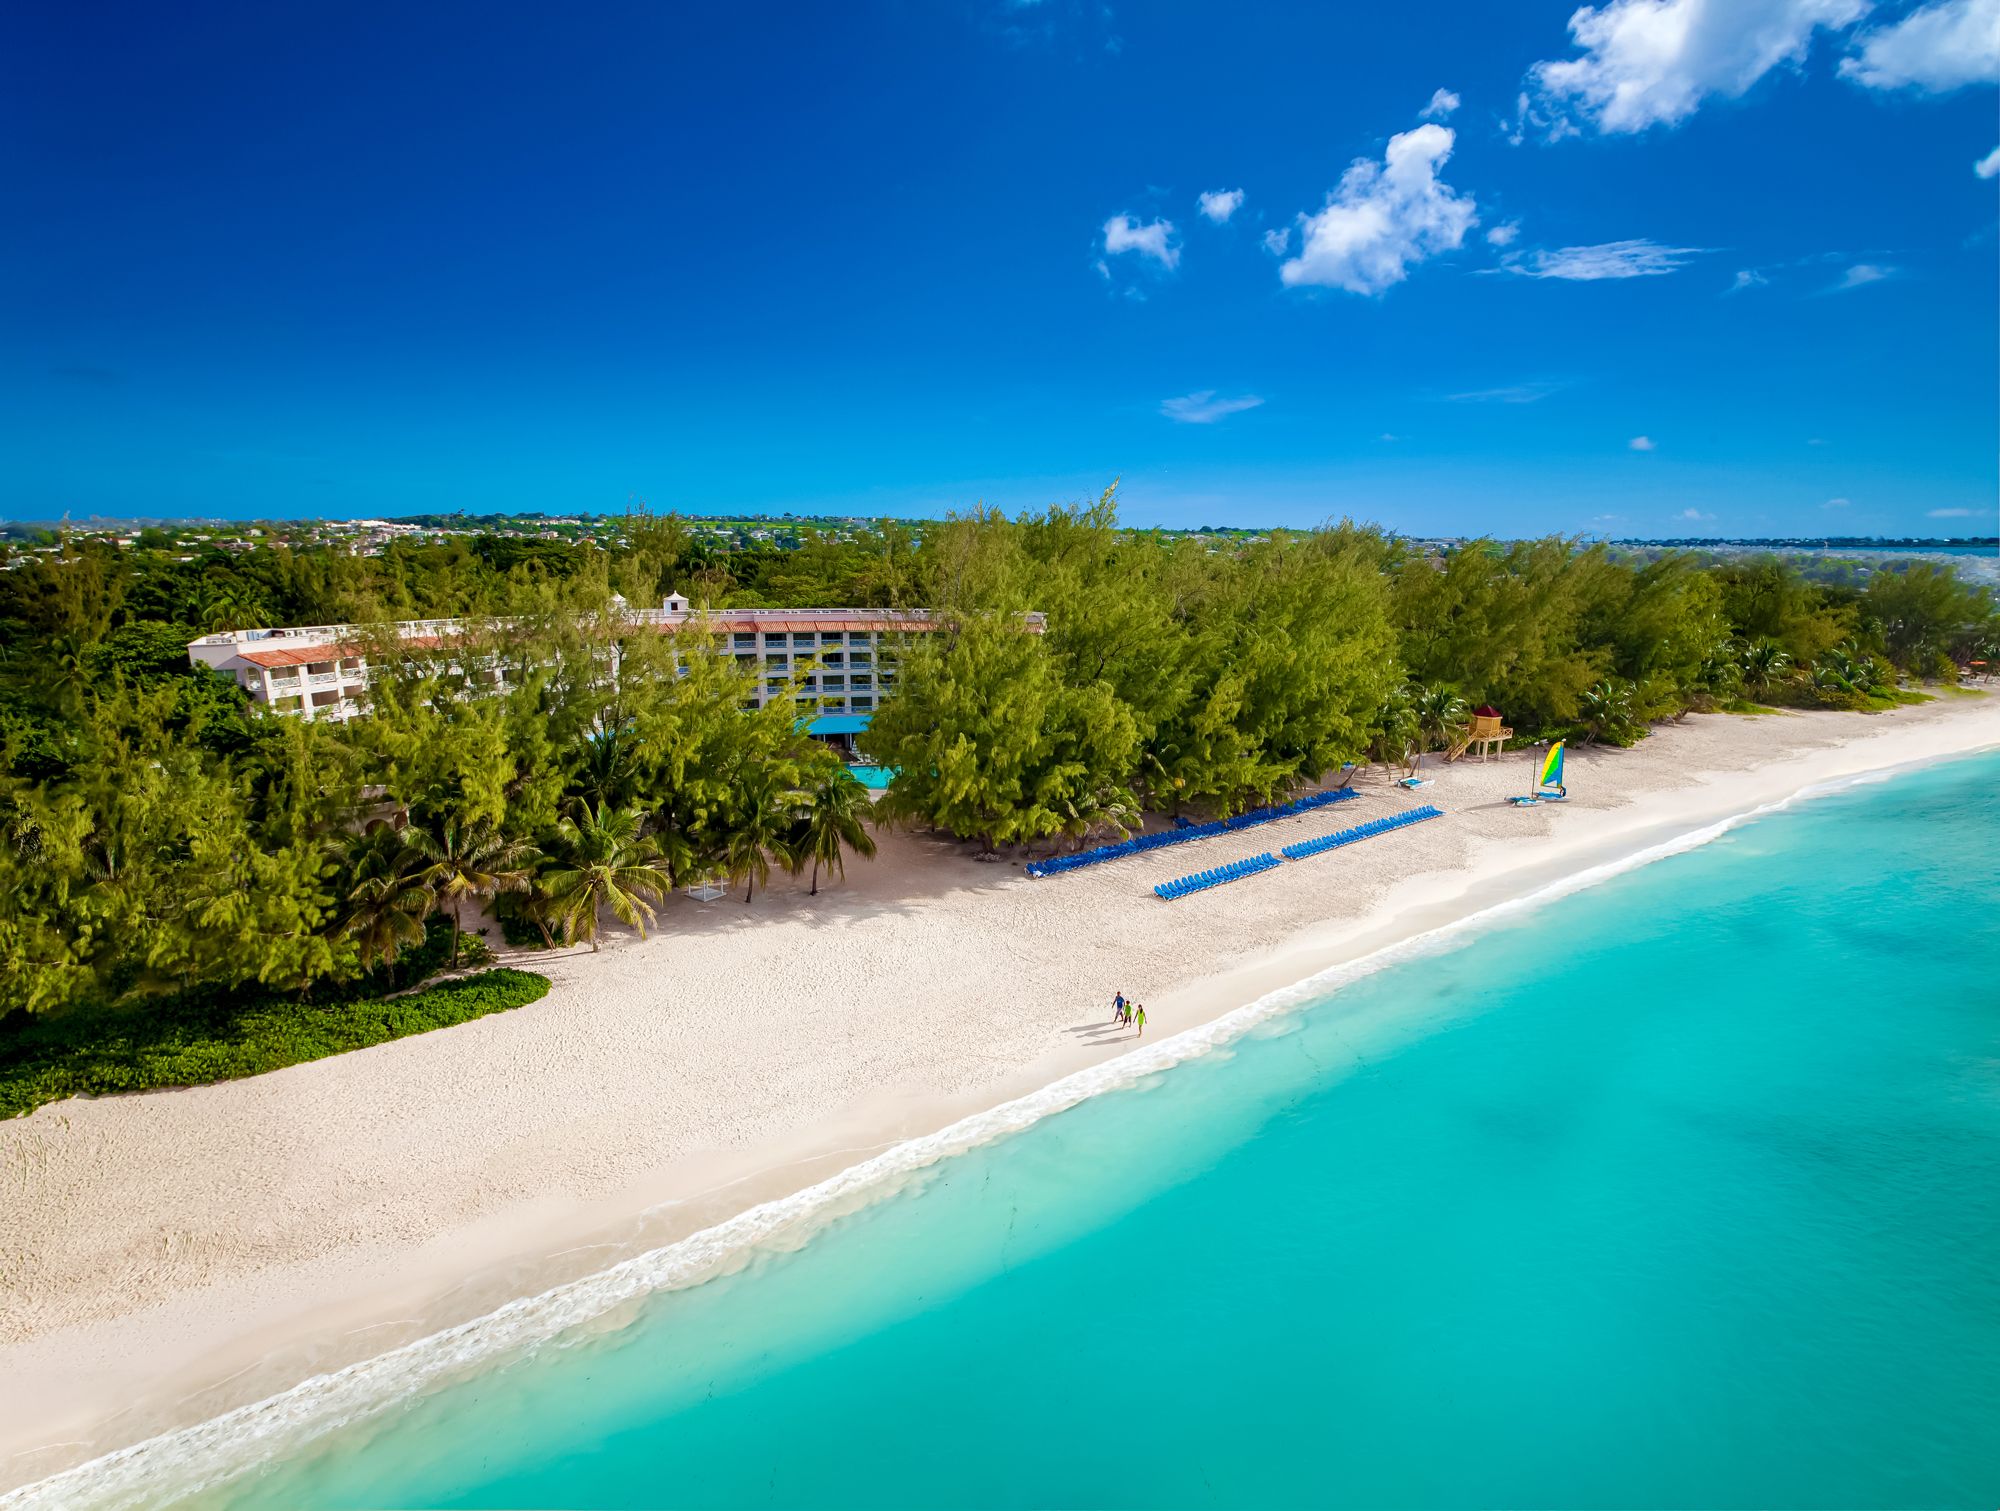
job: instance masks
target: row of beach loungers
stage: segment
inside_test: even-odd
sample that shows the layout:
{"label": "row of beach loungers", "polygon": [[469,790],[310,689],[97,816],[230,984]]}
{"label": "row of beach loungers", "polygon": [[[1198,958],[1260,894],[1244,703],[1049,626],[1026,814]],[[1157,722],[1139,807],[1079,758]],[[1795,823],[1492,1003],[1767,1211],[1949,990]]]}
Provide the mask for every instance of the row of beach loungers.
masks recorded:
{"label": "row of beach loungers", "polygon": [[1168,901],[1277,867],[1281,864],[1277,857],[1267,852],[1262,854],[1161,884],[1154,888],[1157,895]]}
{"label": "row of beach loungers", "polygon": [[1423,805],[1355,827],[1285,847],[1281,853],[1288,859],[1296,861],[1442,815],[1441,810],[1431,805]]}
{"label": "row of beach loungers", "polygon": [[[1297,861],[1443,815],[1440,810],[1433,805],[1425,805],[1283,848],[1281,852],[1285,858]],[[1173,900],[1277,867],[1281,862],[1268,852],[1209,870],[1159,884],[1152,889],[1162,900]]]}
{"label": "row of beach loungers", "polygon": [[1353,788],[1339,788],[1306,796],[1289,803],[1248,811],[1229,819],[1142,835],[1066,856],[1055,856],[1031,863],[1024,869],[1030,877],[1043,877],[1062,874],[1099,863],[1170,846],[1213,837],[1286,818],[1298,816],[1360,796]]}

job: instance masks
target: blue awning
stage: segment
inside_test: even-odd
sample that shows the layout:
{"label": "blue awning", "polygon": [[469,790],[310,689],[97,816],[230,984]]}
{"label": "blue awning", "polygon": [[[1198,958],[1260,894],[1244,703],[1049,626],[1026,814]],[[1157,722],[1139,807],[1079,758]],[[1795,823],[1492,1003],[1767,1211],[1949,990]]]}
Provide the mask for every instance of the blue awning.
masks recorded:
{"label": "blue awning", "polygon": [[827,715],[814,718],[806,726],[807,733],[816,736],[844,734],[858,734],[869,726],[872,714],[847,714],[843,715]]}

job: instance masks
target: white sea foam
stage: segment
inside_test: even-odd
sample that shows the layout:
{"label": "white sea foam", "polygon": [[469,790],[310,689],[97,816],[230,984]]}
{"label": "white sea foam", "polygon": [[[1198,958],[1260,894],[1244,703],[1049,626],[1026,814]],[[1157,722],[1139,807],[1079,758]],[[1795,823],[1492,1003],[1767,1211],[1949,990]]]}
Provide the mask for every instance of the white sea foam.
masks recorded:
{"label": "white sea foam", "polygon": [[0,1511],[78,1511],[172,1504],[224,1484],[262,1462],[295,1454],[306,1444],[458,1377],[532,1350],[651,1294],[699,1284],[751,1250],[799,1240],[816,1224],[898,1190],[908,1177],[954,1155],[1008,1137],[1099,1094],[1127,1087],[1215,1050],[1261,1024],[1394,965],[1457,947],[1480,932],[1649,864],[1702,847],[1747,822],[1824,795],[1893,778],[1897,767],[1821,783],[1572,874],[1287,986],[1199,1027],[1135,1050],[870,1158],[791,1196],[761,1204],[708,1229],[381,1355],[302,1382],[272,1398],[137,1443],[0,1496]]}

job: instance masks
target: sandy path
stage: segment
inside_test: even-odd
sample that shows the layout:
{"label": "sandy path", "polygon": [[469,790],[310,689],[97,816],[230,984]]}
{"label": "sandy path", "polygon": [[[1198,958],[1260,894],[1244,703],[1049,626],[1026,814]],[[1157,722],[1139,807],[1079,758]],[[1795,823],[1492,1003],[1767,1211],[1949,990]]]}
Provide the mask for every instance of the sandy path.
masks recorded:
{"label": "sandy path", "polygon": [[[1304,975],[1599,856],[1842,774],[2000,743],[2000,698],[1954,698],[1888,715],[1695,718],[1627,750],[1575,753],[1569,806],[1516,811],[1501,800],[1525,786],[1526,759],[1452,766],[1415,796],[1368,775],[1359,801],[1307,817],[1039,883],[928,835],[885,835],[881,854],[811,897],[789,882],[754,902],[670,900],[657,935],[536,960],[557,984],[544,1001],[512,1013],[239,1083],[49,1107],[0,1127],[0,1488],[182,1420],[206,1415],[692,1228],[1133,1043],[1102,1031],[1114,988],[1148,1003],[1152,1041]],[[1436,802],[1447,818],[1205,894],[1201,905],[1158,903],[1152,883],[1422,802]]]}

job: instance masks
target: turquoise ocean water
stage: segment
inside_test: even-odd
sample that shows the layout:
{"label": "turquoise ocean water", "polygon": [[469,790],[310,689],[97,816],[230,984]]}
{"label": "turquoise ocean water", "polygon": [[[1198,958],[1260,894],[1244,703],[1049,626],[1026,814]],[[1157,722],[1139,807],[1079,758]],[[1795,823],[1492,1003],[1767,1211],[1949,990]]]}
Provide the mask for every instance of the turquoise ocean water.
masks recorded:
{"label": "turquoise ocean water", "polygon": [[646,1300],[623,1329],[492,1367],[286,1456],[220,1496],[228,1506],[1995,1506],[2000,1482],[2000,759],[1982,756],[1805,803],[1353,983],[1208,1055],[933,1167],[919,1182],[721,1280]]}

